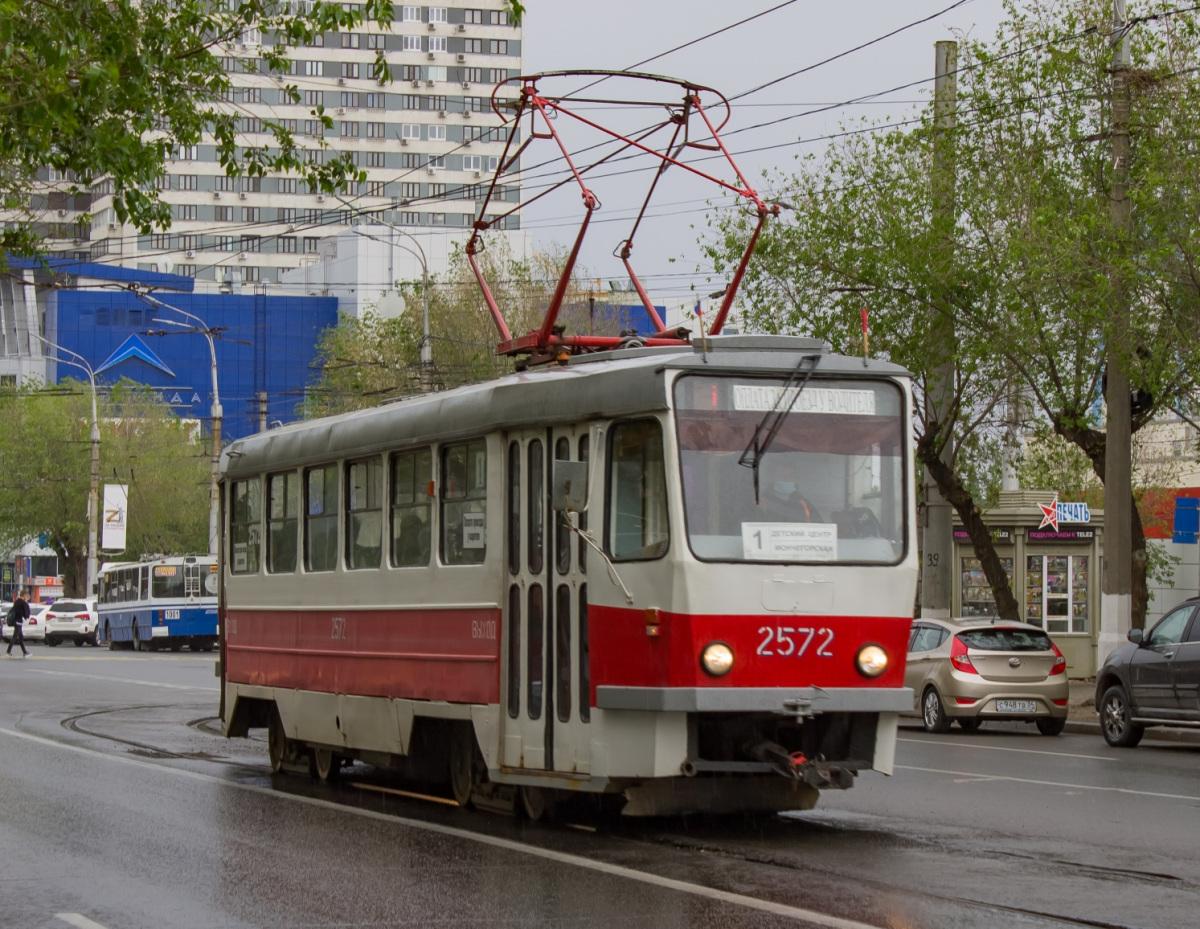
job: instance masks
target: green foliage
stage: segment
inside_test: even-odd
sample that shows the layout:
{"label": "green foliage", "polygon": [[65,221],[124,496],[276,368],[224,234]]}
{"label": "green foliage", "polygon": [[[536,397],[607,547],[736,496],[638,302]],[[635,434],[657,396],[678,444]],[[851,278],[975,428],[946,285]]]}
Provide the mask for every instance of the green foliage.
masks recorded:
{"label": "green foliage", "polygon": [[[50,389],[33,383],[0,392],[0,419],[6,426],[0,445],[0,547],[7,551],[43,534],[59,556],[69,593],[84,593],[90,476],[91,395],[88,383],[68,380]],[[127,547],[121,558],[135,558],[147,552],[207,551],[209,484],[209,458],[196,424],[183,422],[147,388],[125,381],[113,386],[97,405],[100,428],[100,482],[129,484]]]}
{"label": "green foliage", "polygon": [[[258,57],[235,56],[243,69],[279,76],[286,101],[298,104],[301,92],[287,78],[289,53],[323,35],[373,20],[389,29],[394,5],[383,0],[352,4],[315,0],[309,5],[277,0],[15,0],[0,0],[0,206],[17,218],[0,231],[0,253],[36,254],[40,240],[34,224],[44,203],[45,185],[37,180],[38,169],[53,168],[74,178],[80,191],[105,176],[113,181],[113,211],[143,234],[171,225],[169,207],[159,199],[157,181],[165,174],[165,161],[180,147],[211,143],[228,175],[261,176],[268,172],[294,172],[315,188],[331,193],[366,176],[347,154],[322,161],[298,145],[291,132],[278,120],[263,120],[263,130],[272,136],[269,144],[247,145],[238,133],[238,110],[224,99],[232,86],[222,56],[233,56],[246,35],[262,40]],[[382,86],[392,80],[382,50],[377,54],[372,75]],[[311,114],[332,129],[332,118],[319,106]],[[509,6],[517,20],[525,7],[513,0]]]}
{"label": "green foliage", "polygon": [[1047,424],[1041,423],[1033,432],[1017,465],[1018,478],[1022,487],[1056,491],[1062,501],[1085,501],[1092,505],[1103,506],[1102,486],[1095,474],[1091,462],[1078,446],[1060,437]]}
{"label": "green foliage", "polygon": [[[422,389],[420,355],[423,332],[424,300],[428,298],[433,365],[428,386],[432,389],[445,389],[494,378],[514,370],[513,359],[496,355],[497,330],[463,251],[454,251],[445,280],[431,279],[427,293],[421,284],[401,285],[406,309],[400,317],[385,319],[372,312],[356,319],[346,317],[323,334],[316,350],[321,373],[301,409],[306,417],[325,415],[376,405],[387,400],[416,393]],[[562,256],[535,254],[531,260],[513,258],[504,239],[499,239],[478,257],[485,277],[513,335],[523,333],[539,325],[554,288]],[[580,324],[566,315],[564,322]]]}

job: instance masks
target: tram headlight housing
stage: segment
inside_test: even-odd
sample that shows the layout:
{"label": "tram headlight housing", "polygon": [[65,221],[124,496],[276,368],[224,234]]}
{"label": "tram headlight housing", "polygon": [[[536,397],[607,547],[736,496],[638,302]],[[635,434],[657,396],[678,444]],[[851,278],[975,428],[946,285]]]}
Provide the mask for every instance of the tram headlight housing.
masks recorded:
{"label": "tram headlight housing", "polygon": [[860,648],[856,656],[856,666],[860,674],[868,678],[877,678],[885,672],[889,663],[889,656],[884,648],[876,644],[868,644]]}
{"label": "tram headlight housing", "polygon": [[721,677],[728,673],[734,665],[734,655],[731,647],[723,642],[718,641],[707,644],[701,652],[701,665],[706,673],[714,677]]}

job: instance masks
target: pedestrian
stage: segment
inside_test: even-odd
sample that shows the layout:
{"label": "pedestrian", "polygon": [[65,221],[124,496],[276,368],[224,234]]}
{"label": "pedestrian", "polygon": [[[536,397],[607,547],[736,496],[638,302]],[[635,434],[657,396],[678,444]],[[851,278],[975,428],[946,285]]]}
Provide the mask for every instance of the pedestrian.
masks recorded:
{"label": "pedestrian", "polygon": [[28,651],[25,646],[23,635],[23,623],[31,616],[25,590],[20,590],[9,613],[8,621],[12,622],[13,630],[6,654],[11,657],[14,644],[20,644],[22,651],[22,657],[28,657]]}

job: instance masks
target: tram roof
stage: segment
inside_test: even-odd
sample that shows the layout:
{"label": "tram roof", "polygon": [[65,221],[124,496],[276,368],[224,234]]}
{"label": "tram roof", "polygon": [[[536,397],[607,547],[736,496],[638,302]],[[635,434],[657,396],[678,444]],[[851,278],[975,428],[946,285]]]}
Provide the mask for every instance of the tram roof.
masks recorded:
{"label": "tram roof", "polygon": [[786,336],[719,336],[688,346],[661,348],[631,348],[573,357],[567,366],[546,365],[478,384],[405,398],[376,407],[292,424],[239,439],[223,450],[221,474],[236,478],[349,455],[366,456],[392,449],[467,438],[498,429],[520,429],[611,418],[669,409],[666,370],[704,371],[710,373],[744,372],[790,374],[805,356],[822,354],[819,376],[864,377],[909,377],[902,366],[877,360],[830,354],[824,341]]}

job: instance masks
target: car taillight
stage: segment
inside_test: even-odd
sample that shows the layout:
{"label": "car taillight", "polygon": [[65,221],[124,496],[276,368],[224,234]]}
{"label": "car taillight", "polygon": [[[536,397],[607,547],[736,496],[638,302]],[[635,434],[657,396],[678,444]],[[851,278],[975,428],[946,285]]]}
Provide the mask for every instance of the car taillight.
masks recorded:
{"label": "car taillight", "polygon": [[77,620],[83,620],[85,621],[89,619],[89,616],[86,612],[81,614],[77,614],[74,618]]}
{"label": "car taillight", "polygon": [[967,654],[967,648],[965,644],[958,636],[953,637],[950,658],[952,666],[961,671],[967,673],[978,673]]}
{"label": "car taillight", "polygon": [[1064,673],[1066,669],[1066,662],[1065,658],[1057,646],[1051,641],[1051,645],[1056,657],[1053,666],[1049,674],[1054,675]]}

